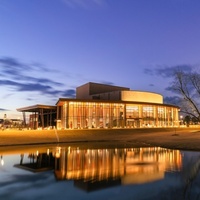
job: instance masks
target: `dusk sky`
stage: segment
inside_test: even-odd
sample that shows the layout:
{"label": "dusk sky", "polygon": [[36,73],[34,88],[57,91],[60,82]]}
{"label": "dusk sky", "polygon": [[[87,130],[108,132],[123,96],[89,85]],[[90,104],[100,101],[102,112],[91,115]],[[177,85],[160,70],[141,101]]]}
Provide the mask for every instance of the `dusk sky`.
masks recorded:
{"label": "dusk sky", "polygon": [[159,93],[165,97],[173,97],[174,94],[166,90],[172,80],[171,76],[174,68],[178,67],[189,70],[200,70],[200,0],[195,0],[0,0],[0,100],[0,119],[6,114],[8,118],[15,118],[22,115],[15,109],[38,104],[55,105],[58,99],[62,97],[71,98],[75,97],[75,91],[76,87],[89,82],[105,83],[119,86],[128,87],[132,90],[141,90]]}

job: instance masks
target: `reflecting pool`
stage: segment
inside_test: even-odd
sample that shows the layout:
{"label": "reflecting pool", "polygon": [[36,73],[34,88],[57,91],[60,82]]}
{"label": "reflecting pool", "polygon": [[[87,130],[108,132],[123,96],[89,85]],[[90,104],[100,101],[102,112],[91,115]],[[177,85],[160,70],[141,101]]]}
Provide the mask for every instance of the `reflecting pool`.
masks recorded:
{"label": "reflecting pool", "polygon": [[147,199],[200,199],[200,152],[194,152],[174,150],[157,147],[129,147],[113,148],[105,147],[101,148],[95,147],[72,145],[67,144],[60,146],[49,146],[14,148],[0,151],[1,158],[0,163],[0,199],[11,200],[16,199],[23,200],[32,199],[93,199]]}

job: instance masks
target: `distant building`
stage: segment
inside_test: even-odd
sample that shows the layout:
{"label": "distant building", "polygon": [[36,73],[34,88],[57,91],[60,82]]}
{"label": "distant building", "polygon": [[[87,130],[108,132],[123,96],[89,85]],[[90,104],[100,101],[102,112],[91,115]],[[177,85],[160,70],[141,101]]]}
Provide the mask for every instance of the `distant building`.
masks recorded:
{"label": "distant building", "polygon": [[[55,107],[52,107],[56,113],[56,128],[61,129],[106,128],[129,128],[152,127],[174,127],[179,125],[179,116],[178,118],[179,107],[163,103],[163,96],[157,93],[140,91],[134,91],[129,88],[89,82],[76,88],[76,99],[64,98],[59,98]],[[30,112],[32,109],[22,108],[16,110],[23,112]],[[41,116],[41,110],[37,109],[37,113]]]}
{"label": "distant building", "polygon": [[9,119],[4,117],[4,119],[0,119],[0,127],[5,129],[6,128],[20,128],[22,125],[23,121],[19,119]]}
{"label": "distant building", "polygon": [[4,126],[3,125],[4,119],[0,119],[0,127]]}

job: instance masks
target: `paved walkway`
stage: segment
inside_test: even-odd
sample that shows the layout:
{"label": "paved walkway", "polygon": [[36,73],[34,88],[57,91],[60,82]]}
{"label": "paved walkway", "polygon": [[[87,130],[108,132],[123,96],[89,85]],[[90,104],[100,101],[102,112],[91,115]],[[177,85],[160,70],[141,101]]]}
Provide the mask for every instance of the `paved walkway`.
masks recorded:
{"label": "paved walkway", "polygon": [[163,128],[165,129],[157,128],[146,128],[144,129],[99,129],[77,130],[15,130],[8,130],[0,131],[0,147],[6,147],[11,146],[20,145],[47,144],[68,143],[72,143],[76,142],[81,143],[101,142],[114,143],[122,142],[130,144],[133,143],[148,144],[168,148],[189,150],[193,150],[200,151],[200,128]]}

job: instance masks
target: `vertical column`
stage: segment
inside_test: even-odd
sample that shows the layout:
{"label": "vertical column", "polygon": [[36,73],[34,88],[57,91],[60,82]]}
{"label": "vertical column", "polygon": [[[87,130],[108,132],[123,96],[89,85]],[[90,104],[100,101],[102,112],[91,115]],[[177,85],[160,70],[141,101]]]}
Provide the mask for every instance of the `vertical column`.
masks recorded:
{"label": "vertical column", "polygon": [[124,104],[124,108],[123,121],[124,126],[126,129],[126,104]]}
{"label": "vertical column", "polygon": [[34,116],[33,120],[34,126],[33,124],[34,131],[36,128],[36,112],[34,112]]}
{"label": "vertical column", "polygon": [[50,118],[50,126],[52,126],[52,116],[53,110],[50,110],[49,116]]}
{"label": "vertical column", "polygon": [[26,116],[25,112],[22,112],[23,116],[24,127],[25,125],[26,127]]}
{"label": "vertical column", "polygon": [[154,119],[156,124],[155,125],[157,128],[158,126],[158,106],[154,106]]}
{"label": "vertical column", "polygon": [[49,117],[49,113],[48,112],[50,111],[46,111],[44,115],[46,115],[46,123],[45,123],[48,128],[50,126]]}
{"label": "vertical column", "polygon": [[66,120],[67,116],[67,103],[65,102],[63,106],[63,128],[64,128],[68,127],[66,126],[66,122],[67,118]]}
{"label": "vertical column", "polygon": [[72,129],[74,125],[74,120],[73,115],[74,111],[73,113],[74,105],[75,102],[71,103],[73,102],[68,102],[68,110],[67,111],[68,115],[67,113],[68,117],[68,123],[69,127],[68,128]]}
{"label": "vertical column", "polygon": [[44,128],[44,118],[43,109],[40,109],[40,113],[42,125],[42,128]]}
{"label": "vertical column", "polygon": [[110,103],[109,108],[109,118],[110,124],[110,128],[113,128],[113,121],[114,109],[113,111],[114,107],[112,103]]}
{"label": "vertical column", "polygon": [[67,102],[66,105],[66,127],[64,128],[69,128],[70,124],[69,126],[69,102]]}
{"label": "vertical column", "polygon": [[59,107],[58,105],[57,107],[56,110],[57,108],[56,119],[56,128],[59,129],[60,129],[60,118],[59,117],[60,113],[58,112],[60,112]]}
{"label": "vertical column", "polygon": [[164,110],[164,124],[166,128],[167,125],[167,110],[165,105]]}
{"label": "vertical column", "polygon": [[89,103],[88,104],[88,127],[91,128],[92,126],[92,112],[93,106],[91,102]]}
{"label": "vertical column", "polygon": [[143,114],[143,106],[141,105],[138,106],[139,110],[139,127],[141,127],[144,120],[143,117],[144,117]]}
{"label": "vertical column", "polygon": [[169,109],[170,108],[166,107],[166,112],[167,110],[166,114],[167,112],[167,127],[169,127]]}
{"label": "vertical column", "polygon": [[174,118],[174,110],[175,109],[171,108],[171,117],[170,118],[172,127],[174,127],[175,123]]}

